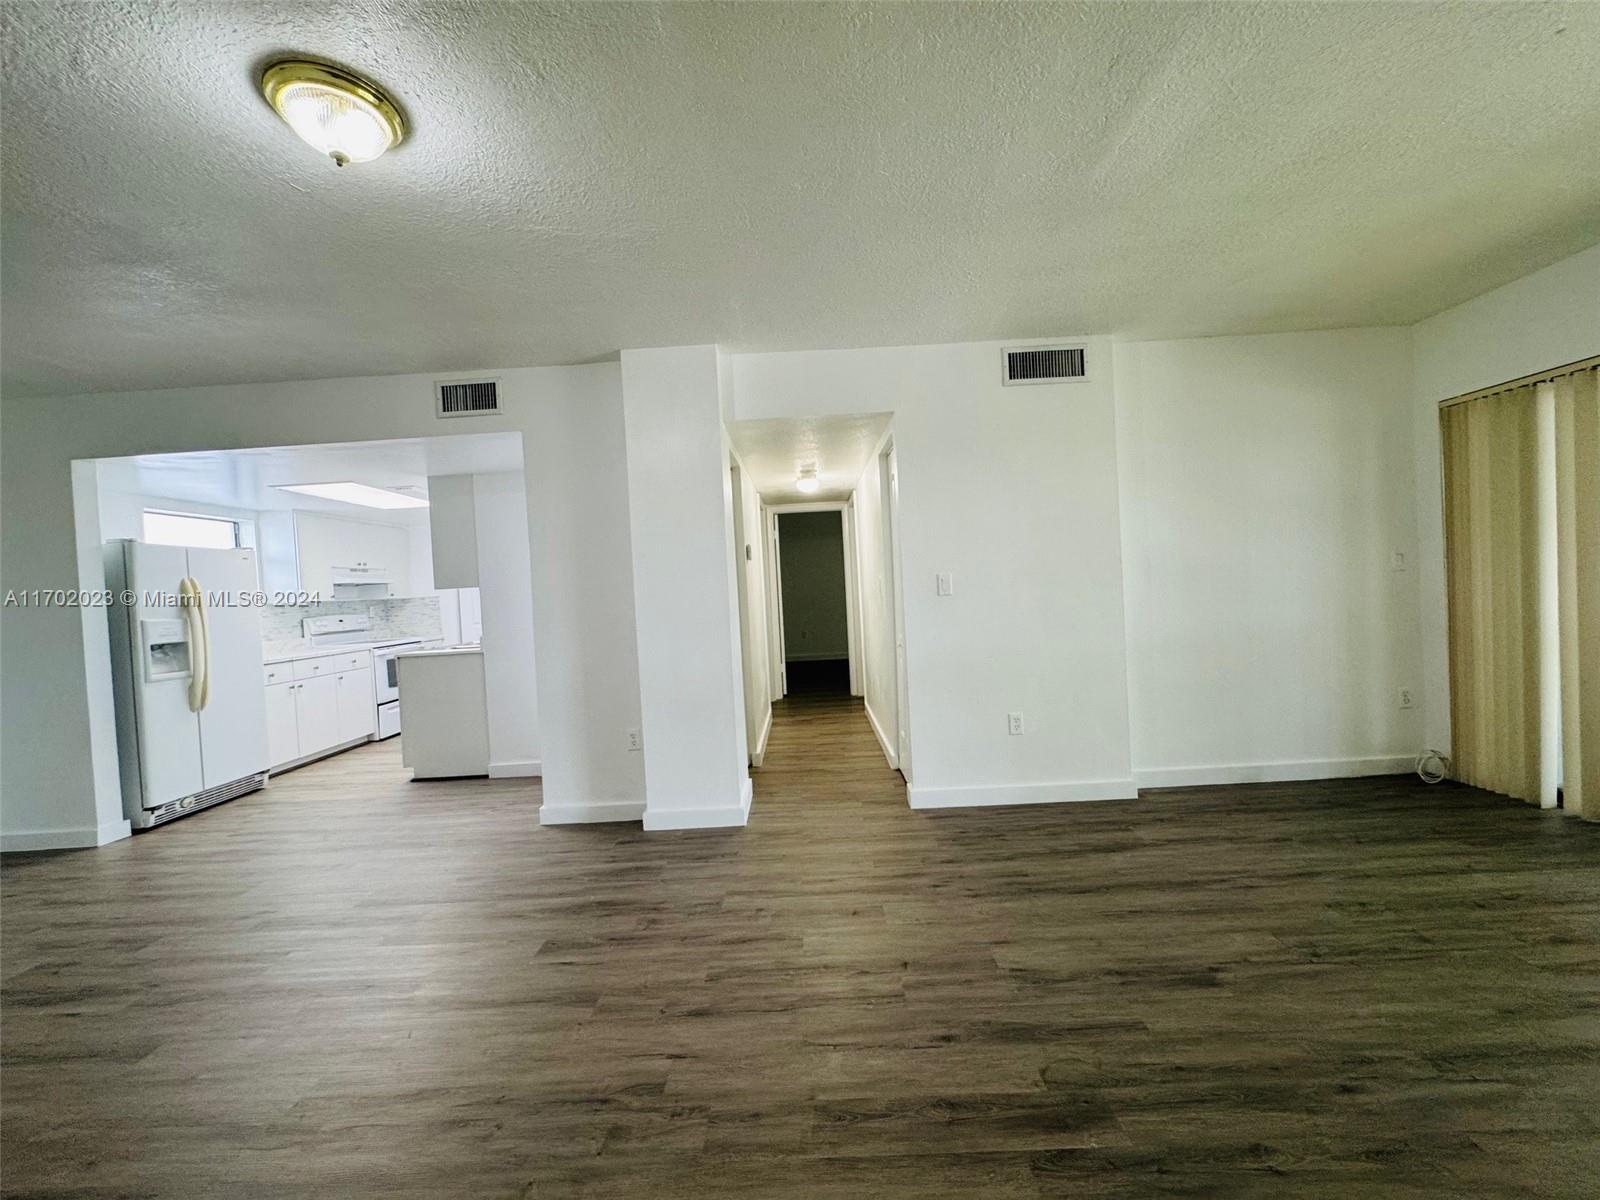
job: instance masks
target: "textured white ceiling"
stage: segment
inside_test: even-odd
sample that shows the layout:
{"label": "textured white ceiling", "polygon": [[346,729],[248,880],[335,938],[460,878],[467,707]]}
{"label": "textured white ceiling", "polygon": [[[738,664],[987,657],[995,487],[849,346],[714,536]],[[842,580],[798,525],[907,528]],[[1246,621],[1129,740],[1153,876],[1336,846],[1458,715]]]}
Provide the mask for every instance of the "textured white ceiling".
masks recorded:
{"label": "textured white ceiling", "polygon": [[[796,419],[772,419],[732,422],[728,427],[730,438],[757,491],[769,504],[848,499],[871,453],[887,430],[891,413]],[[798,476],[807,468],[815,469],[820,487],[816,493],[802,494],[795,485]]]}
{"label": "textured white ceiling", "polygon": [[[1600,4],[1475,4],[564,5],[460,3],[127,3],[4,4],[4,384],[15,392],[53,392],[586,361],[629,347],[715,341],[736,349],[802,348],[1104,332],[1152,336],[1411,322],[1600,240]],[[377,163],[338,170],[297,141],[256,95],[260,63],[289,50],[325,55],[370,73],[396,93],[415,126],[409,142]]]}

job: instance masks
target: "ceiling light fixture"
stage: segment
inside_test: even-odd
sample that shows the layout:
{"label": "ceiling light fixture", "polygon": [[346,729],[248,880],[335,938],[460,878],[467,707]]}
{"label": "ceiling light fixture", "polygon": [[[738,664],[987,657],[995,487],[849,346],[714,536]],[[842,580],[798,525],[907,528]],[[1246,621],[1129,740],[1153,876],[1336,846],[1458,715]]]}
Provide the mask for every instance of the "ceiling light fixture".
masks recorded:
{"label": "ceiling light fixture", "polygon": [[262,92],[271,106],[302,139],[340,166],[374,160],[405,138],[405,119],[391,99],[375,84],[347,70],[322,63],[294,59],[275,62],[266,68],[261,79]]}
{"label": "ceiling light fixture", "polygon": [[350,481],[293,485],[273,485],[281,490],[309,495],[325,499],[378,509],[397,509],[424,508],[429,506],[426,499],[405,495],[393,490],[371,486]]}
{"label": "ceiling light fixture", "polygon": [[810,467],[801,472],[796,481],[796,489],[803,494],[812,494],[817,492],[820,486],[815,467]]}

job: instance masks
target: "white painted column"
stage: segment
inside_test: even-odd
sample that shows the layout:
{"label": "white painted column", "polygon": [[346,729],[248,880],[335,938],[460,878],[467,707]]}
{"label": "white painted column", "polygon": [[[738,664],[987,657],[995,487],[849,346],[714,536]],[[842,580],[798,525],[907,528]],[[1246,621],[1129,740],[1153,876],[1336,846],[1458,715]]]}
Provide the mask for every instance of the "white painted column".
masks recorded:
{"label": "white painted column", "polygon": [[732,540],[732,503],[719,354],[714,345],[621,352],[646,798],[644,829],[656,830],[744,825],[750,801]]}

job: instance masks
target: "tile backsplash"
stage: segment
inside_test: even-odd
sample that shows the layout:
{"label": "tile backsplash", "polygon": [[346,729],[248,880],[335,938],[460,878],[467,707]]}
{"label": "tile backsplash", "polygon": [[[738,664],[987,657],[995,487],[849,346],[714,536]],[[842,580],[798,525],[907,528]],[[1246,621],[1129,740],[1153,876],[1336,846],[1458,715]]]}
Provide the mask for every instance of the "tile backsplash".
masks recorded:
{"label": "tile backsplash", "polygon": [[268,646],[299,641],[303,636],[302,620],[317,616],[367,614],[374,641],[414,636],[424,640],[441,638],[442,625],[438,598],[432,596],[362,601],[332,601],[299,606],[270,606],[262,609],[262,640]]}

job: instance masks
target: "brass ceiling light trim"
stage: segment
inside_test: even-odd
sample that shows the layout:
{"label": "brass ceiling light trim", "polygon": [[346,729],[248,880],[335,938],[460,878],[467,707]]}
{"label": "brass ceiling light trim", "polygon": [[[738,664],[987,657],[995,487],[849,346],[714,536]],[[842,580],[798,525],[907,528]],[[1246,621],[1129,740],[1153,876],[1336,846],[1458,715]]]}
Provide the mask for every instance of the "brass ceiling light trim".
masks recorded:
{"label": "brass ceiling light trim", "polygon": [[339,165],[371,161],[405,139],[405,120],[399,108],[377,84],[353,72],[327,63],[301,59],[283,59],[268,65],[261,76],[261,92],[275,111],[304,140]]}

